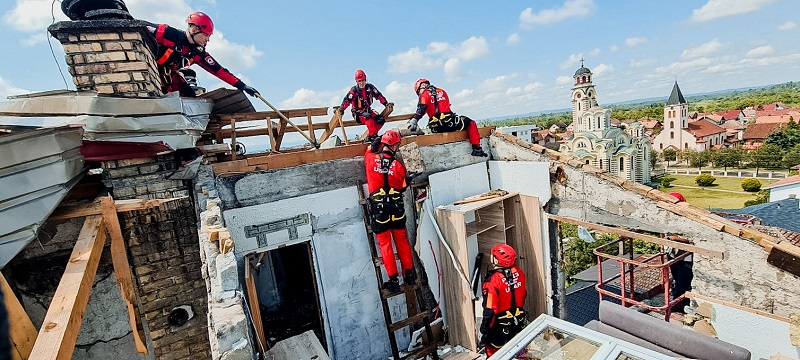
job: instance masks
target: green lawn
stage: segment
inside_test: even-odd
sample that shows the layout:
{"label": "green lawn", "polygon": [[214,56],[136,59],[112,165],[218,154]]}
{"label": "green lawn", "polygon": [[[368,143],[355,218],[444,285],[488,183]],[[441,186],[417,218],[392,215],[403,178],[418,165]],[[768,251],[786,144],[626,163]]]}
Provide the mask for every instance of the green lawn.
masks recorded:
{"label": "green lawn", "polygon": [[[746,193],[742,190],[740,185],[742,178],[717,177],[715,182],[711,187],[703,188],[687,188],[679,185],[687,186],[698,187],[694,181],[696,176],[674,175],[669,175],[678,179],[671,184],[679,186],[674,186],[661,190],[667,193],[674,191],[680,192],[687,200],[690,204],[704,209],[711,208],[734,209],[742,208],[745,201],[756,199],[756,193]],[[762,186],[766,186],[778,180],[758,179],[762,182]],[[720,190],[736,191],[735,192],[721,191]]]}

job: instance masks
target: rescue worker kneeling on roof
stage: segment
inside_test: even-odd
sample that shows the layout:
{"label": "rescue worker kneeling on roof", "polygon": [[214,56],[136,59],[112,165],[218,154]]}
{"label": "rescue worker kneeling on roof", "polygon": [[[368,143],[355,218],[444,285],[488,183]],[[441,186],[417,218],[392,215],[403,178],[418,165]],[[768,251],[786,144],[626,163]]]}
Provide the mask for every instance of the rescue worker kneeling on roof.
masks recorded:
{"label": "rescue worker kneeling on roof", "polygon": [[183,97],[194,97],[195,93],[179,70],[195,63],[221,80],[252,96],[260,93],[254,88],[246,84],[222,66],[209,54],[205,51],[205,47],[214,29],[213,23],[209,16],[202,12],[194,11],[186,18],[187,29],[184,31],[171,27],[166,24],[148,24],[147,29],[154,37],[159,46],[155,57],[158,67],[163,92],[166,93],[178,91]]}
{"label": "rescue worker kneeling on roof", "polygon": [[482,150],[480,143],[480,136],[476,122],[465,116],[457,115],[451,111],[449,97],[445,90],[432,86],[427,79],[421,78],[416,81],[414,86],[414,90],[418,97],[418,103],[416,112],[409,123],[409,130],[413,132],[417,131],[418,127],[418,122],[426,113],[429,117],[428,124],[429,129],[434,133],[452,132],[465,130],[467,132],[472,149],[471,155],[483,157],[489,156]]}
{"label": "rescue worker kneeling on roof", "polygon": [[525,275],[519,267],[515,265],[516,253],[511,246],[504,244],[497,244],[491,250],[492,267],[487,273],[482,287],[483,301],[483,317],[480,329],[482,336],[480,342],[485,345],[487,358],[491,356],[525,327],[526,313],[523,309],[527,294]]}
{"label": "rescue worker kneeling on roof", "polygon": [[405,166],[395,155],[400,146],[401,136],[396,130],[389,130],[380,138],[367,147],[365,158],[366,177],[370,196],[371,227],[376,236],[384,266],[388,276],[389,280],[383,284],[383,288],[392,292],[400,292],[397,267],[392,246],[393,238],[404,275],[404,282],[409,285],[414,285],[416,281],[416,275],[413,268],[412,256],[406,230],[406,219],[404,211],[403,193],[407,187]]}
{"label": "rescue worker kneeling on roof", "polygon": [[348,107],[352,105],[352,114],[357,123],[366,125],[368,134],[367,141],[370,144],[378,138],[378,133],[385,122],[385,117],[371,108],[373,99],[377,100],[387,108],[392,108],[394,104],[389,102],[373,84],[367,82],[367,78],[364,70],[358,69],[355,73],[355,77],[356,85],[351,88],[344,98],[340,107],[335,110],[341,115]]}

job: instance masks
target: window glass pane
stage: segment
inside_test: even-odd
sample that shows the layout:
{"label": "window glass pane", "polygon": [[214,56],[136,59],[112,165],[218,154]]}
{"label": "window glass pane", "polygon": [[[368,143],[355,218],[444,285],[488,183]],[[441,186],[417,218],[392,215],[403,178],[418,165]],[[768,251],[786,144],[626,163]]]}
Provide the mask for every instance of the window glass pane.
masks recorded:
{"label": "window glass pane", "polygon": [[601,347],[600,343],[581,337],[565,331],[548,326],[545,330],[538,334],[527,347],[527,355],[529,359],[550,360],[579,360],[590,359],[597,350]]}

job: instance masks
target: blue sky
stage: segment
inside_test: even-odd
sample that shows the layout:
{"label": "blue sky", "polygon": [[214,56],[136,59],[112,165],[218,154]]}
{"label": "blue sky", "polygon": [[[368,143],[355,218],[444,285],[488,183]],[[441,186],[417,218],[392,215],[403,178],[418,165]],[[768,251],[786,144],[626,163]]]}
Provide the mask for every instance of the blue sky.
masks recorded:
{"label": "blue sky", "polygon": [[[420,76],[449,91],[455,112],[479,119],[570,107],[572,76],[583,58],[594,74],[600,104],[652,97],[667,97],[676,78],[685,94],[771,84],[800,80],[800,0],[605,1],[587,0],[528,1],[303,1],[125,0],[132,14],[137,18],[184,27],[183,19],[191,10],[206,10],[217,26],[207,49],[220,63],[258,89],[266,99],[283,109],[338,105],[348,88],[354,84],[353,71],[363,68],[369,79],[396,105],[395,114],[413,112],[416,99],[411,86]],[[0,96],[65,88],[47,41],[46,28],[51,22],[51,0],[11,0],[0,3],[0,14],[7,38],[1,45]],[[73,89],[59,43],[51,39],[57,61]],[[211,89],[224,85],[199,69],[201,85]],[[55,2],[56,21],[66,19]]]}

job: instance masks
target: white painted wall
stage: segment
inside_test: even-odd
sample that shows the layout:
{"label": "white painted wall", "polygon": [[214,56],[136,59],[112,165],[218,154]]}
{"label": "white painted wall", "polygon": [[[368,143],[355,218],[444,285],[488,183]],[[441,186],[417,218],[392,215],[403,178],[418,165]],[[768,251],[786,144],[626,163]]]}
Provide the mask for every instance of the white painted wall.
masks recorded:
{"label": "white painted wall", "polygon": [[788,199],[791,194],[794,194],[796,198],[800,198],[800,183],[794,183],[769,189],[770,191],[770,196],[769,201],[771,202],[786,199]]}
{"label": "white painted wall", "polygon": [[489,161],[489,176],[491,189],[502,189],[511,192],[516,192],[527,195],[538,197],[542,205],[548,202],[551,197],[549,163],[545,162],[513,161]]}
{"label": "white painted wall", "polygon": [[750,350],[752,359],[768,359],[779,353],[784,356],[793,359],[800,359],[800,347],[791,346],[790,333],[790,324],[780,320],[720,304],[696,298],[698,304],[707,303],[713,307],[713,316],[710,320],[717,333],[719,339]]}
{"label": "white painted wall", "polygon": [[[312,253],[315,266],[329,354],[332,359],[382,359],[390,354],[388,339],[378,291],[378,284],[374,272],[356,187],[345,188],[296,197],[259,205],[228,210],[223,213],[225,224],[234,240],[237,257],[256,250],[255,239],[245,237],[244,226],[265,223],[288,218],[307,213],[311,215],[310,231],[299,229],[298,234],[306,234],[311,237]],[[393,315],[405,311],[404,303],[397,301],[390,303]],[[399,347],[408,346],[408,336],[397,331]],[[270,238],[270,248],[278,245],[280,236]]]}

